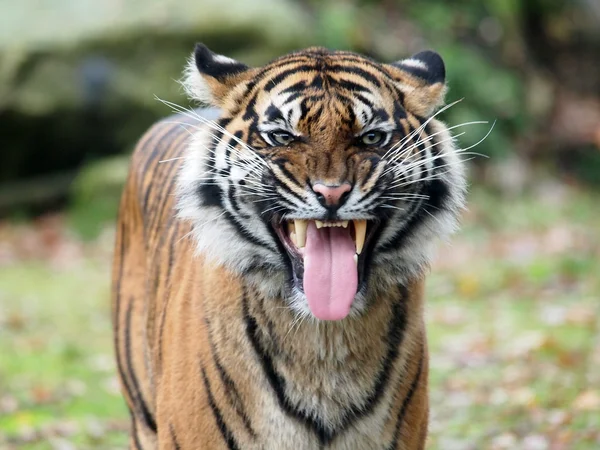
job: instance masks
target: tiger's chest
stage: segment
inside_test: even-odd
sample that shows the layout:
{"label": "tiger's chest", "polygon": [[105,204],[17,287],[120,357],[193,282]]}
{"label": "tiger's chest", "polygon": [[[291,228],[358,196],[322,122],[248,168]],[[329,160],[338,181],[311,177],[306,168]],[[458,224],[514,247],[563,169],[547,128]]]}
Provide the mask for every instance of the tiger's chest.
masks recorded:
{"label": "tiger's chest", "polygon": [[[370,365],[356,359],[342,342],[322,342],[312,355],[308,352],[301,355],[287,352],[285,343],[268,336],[250,316],[243,327],[247,338],[246,344],[237,341],[225,357],[213,347],[213,362],[216,368],[215,375],[207,385],[213,415],[227,417],[223,422],[233,429],[240,448],[255,449],[388,449],[394,438],[396,415],[393,410],[402,372],[402,357],[389,365]],[[211,338],[224,343],[224,337],[217,331],[211,331]],[[235,350],[244,354],[244,358],[234,360]]]}
{"label": "tiger's chest", "polygon": [[412,351],[399,351],[401,342],[411,331],[406,322],[406,316],[383,305],[373,309],[370,326],[358,321],[350,327],[335,323],[316,323],[312,321],[298,321],[280,304],[257,297],[255,293],[236,283],[220,283],[219,288],[199,282],[194,289],[180,289],[181,296],[170,300],[170,308],[175,311],[167,316],[167,338],[172,350],[163,363],[162,383],[172,384],[169,390],[194,400],[184,424],[195,439],[206,440],[206,430],[216,428],[240,449],[388,449],[393,441],[397,426],[396,408],[408,360],[413,356]]}

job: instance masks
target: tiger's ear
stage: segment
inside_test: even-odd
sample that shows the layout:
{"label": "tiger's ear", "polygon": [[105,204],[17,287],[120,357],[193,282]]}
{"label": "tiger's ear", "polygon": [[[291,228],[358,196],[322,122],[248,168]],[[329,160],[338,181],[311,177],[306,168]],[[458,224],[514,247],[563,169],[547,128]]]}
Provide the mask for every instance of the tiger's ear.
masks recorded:
{"label": "tiger's ear", "polygon": [[223,107],[227,97],[234,89],[252,76],[253,70],[244,64],[225,56],[214,53],[203,44],[197,43],[184,73],[183,86],[190,97],[205,104],[217,107]]}
{"label": "tiger's ear", "polygon": [[433,51],[424,51],[414,55],[407,59],[396,62],[391,64],[392,69],[391,71],[405,97],[405,107],[410,111],[420,116],[425,117],[430,115],[443,103],[445,94],[447,89],[445,82],[445,65],[440,55]]}

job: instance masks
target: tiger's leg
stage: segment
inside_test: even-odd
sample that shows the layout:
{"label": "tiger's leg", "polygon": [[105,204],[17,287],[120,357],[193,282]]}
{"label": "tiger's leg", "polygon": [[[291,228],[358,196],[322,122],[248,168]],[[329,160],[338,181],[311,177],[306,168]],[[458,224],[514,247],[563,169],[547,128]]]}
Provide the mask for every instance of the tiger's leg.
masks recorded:
{"label": "tiger's leg", "polygon": [[130,178],[123,196],[119,213],[113,270],[113,298],[112,302],[114,334],[114,343],[116,352],[118,375],[124,396],[132,418],[130,448],[148,450],[156,448],[156,425],[154,413],[154,397],[147,357],[148,351],[146,336],[147,306],[146,308],[145,250],[143,240],[142,220],[134,201],[133,183]]}

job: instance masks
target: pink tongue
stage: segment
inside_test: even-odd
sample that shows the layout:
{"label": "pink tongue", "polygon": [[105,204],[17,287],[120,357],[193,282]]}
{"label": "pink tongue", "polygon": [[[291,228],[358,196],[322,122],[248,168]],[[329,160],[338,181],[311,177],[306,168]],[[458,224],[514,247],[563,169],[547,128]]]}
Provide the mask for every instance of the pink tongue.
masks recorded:
{"label": "pink tongue", "polygon": [[304,251],[304,277],[303,286],[310,310],[316,318],[323,320],[340,320],[348,315],[357,290],[358,280],[357,267],[354,261],[355,245],[348,229],[337,227],[325,227],[318,230],[314,222],[310,221],[308,225],[306,244]]}

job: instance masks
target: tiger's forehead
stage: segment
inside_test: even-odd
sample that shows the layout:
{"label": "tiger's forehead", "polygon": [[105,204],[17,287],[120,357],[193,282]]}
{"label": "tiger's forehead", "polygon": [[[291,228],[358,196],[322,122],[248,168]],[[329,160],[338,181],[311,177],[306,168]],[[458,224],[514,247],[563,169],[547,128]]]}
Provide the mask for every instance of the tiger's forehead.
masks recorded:
{"label": "tiger's forehead", "polygon": [[253,109],[259,123],[277,125],[299,133],[306,132],[308,128],[339,127],[348,128],[355,132],[378,126],[385,128],[387,123],[392,128],[405,114],[401,101],[402,97],[392,78],[383,66],[364,57],[348,52],[332,52],[322,49],[310,49],[299,53],[292,54],[275,61],[261,69],[249,87],[249,96],[248,107]]}

